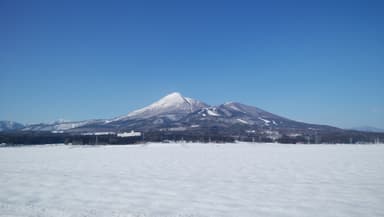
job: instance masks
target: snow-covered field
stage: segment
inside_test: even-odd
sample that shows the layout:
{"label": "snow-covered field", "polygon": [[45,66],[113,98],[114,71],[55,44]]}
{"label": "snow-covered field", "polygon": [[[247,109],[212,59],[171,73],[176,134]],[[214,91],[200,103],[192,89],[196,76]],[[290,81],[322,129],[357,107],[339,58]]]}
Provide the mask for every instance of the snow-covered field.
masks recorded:
{"label": "snow-covered field", "polygon": [[18,216],[49,217],[72,216],[76,217],[93,216],[207,216],[230,217],[253,216],[354,217],[384,217],[384,145],[294,145],[260,144],[150,144],[143,146],[100,146],[96,147],[78,146],[36,146],[0,148],[0,216]]}

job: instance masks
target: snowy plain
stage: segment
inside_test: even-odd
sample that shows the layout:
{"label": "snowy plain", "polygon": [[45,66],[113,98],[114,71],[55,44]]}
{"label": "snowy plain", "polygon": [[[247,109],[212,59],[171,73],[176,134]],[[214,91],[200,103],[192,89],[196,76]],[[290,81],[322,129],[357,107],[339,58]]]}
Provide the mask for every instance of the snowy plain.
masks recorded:
{"label": "snowy plain", "polygon": [[288,216],[355,217],[384,217],[384,145],[296,145],[239,143],[235,144],[197,144],[181,143],[179,144],[153,144],[126,146],[77,146],[55,145],[0,148],[0,216],[66,217],[95,216],[99,217],[132,216],[152,217],[195,216],[218,216],[222,217],[263,216],[284,217]]}

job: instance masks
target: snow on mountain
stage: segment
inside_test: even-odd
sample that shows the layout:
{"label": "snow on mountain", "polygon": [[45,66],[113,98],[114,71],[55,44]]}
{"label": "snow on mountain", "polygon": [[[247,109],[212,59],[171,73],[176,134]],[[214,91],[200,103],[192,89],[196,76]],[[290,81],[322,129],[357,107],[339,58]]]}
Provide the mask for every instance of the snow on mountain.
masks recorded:
{"label": "snow on mountain", "polygon": [[25,126],[22,130],[25,131],[63,131],[79,127],[84,126],[90,124],[104,122],[101,120],[96,120],[76,121],[68,121],[60,120],[52,123],[46,123],[34,124]]}
{"label": "snow on mountain", "polygon": [[260,117],[257,119],[264,121],[265,124],[268,125],[270,124],[268,123],[272,122],[268,120]]}
{"label": "snow on mountain", "polygon": [[217,117],[221,115],[217,113],[217,108],[215,107],[208,107],[206,108],[200,109],[202,110],[198,113],[201,114],[203,117],[208,116],[215,116]]}
{"label": "snow on mountain", "polygon": [[131,119],[143,119],[150,118],[156,116],[164,116],[177,120],[180,116],[197,111],[208,106],[204,103],[194,99],[182,96],[179,92],[174,92],[162,98],[158,101],[148,106],[138,110],[129,113],[129,114],[116,118],[111,121],[119,121]]}
{"label": "snow on mountain", "polygon": [[12,121],[0,121],[0,131],[3,131],[16,130],[20,129],[24,127],[24,125],[20,123]]}
{"label": "snow on mountain", "polygon": [[226,107],[231,109],[237,111],[245,113],[247,113],[242,110],[242,109],[238,107],[240,104],[241,103],[231,102],[226,102],[228,103],[224,103],[222,106],[222,107]]}
{"label": "snow on mountain", "polygon": [[245,132],[248,130],[256,130],[260,132],[262,131],[269,130],[273,133],[280,131],[292,132],[301,131],[299,132],[307,131],[309,127],[314,128],[308,131],[318,130],[337,130],[337,129],[326,126],[308,124],[288,119],[265,111],[256,107],[234,102],[230,102],[221,105],[204,108],[196,112],[190,114],[181,120],[180,123],[187,123],[191,125],[199,125],[206,129],[213,128],[220,129],[220,131],[230,133],[231,129],[236,130],[241,129]]}
{"label": "snow on mountain", "polygon": [[246,124],[250,124],[248,122],[239,118],[236,120],[239,121],[241,123]]}
{"label": "snow on mountain", "polygon": [[[197,128],[206,129],[220,129],[220,132],[230,134],[233,126],[235,130],[258,130],[262,129],[273,130],[285,130],[290,132],[303,131],[312,131],[321,129],[330,130],[339,130],[325,126],[313,125],[295,121],[276,115],[255,107],[234,102],[230,102],[217,106],[210,106],[200,101],[190,98],[182,96],[180,93],[174,92],[147,106],[141,109],[133,111],[123,116],[112,119],[77,121],[68,121],[62,120],[51,123],[45,123],[22,126],[20,130],[29,131],[73,132],[96,132],[101,131],[110,132],[130,130],[145,131],[152,131],[176,129],[191,129],[196,130]],[[0,124],[0,131],[2,130]]]}

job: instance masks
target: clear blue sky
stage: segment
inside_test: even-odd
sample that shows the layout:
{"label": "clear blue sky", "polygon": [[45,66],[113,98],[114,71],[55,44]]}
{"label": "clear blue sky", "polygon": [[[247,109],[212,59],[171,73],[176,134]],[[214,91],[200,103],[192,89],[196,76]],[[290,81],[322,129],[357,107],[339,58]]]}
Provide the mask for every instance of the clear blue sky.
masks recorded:
{"label": "clear blue sky", "polygon": [[146,105],[170,92],[177,91],[185,95],[214,105],[230,101],[236,101],[256,106],[277,114],[296,120],[346,127],[366,125],[384,128],[384,5],[383,1],[276,1],[58,1],[0,0],[0,119],[12,120],[27,123],[51,121],[61,118],[72,120],[115,117]]}

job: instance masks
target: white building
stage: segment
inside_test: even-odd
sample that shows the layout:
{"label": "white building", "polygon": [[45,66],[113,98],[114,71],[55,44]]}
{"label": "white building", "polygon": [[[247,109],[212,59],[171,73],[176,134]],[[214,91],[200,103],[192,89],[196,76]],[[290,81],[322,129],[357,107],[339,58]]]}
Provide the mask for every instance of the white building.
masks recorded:
{"label": "white building", "polygon": [[140,132],[136,132],[132,130],[131,132],[127,132],[119,133],[118,132],[117,137],[138,137],[142,135],[142,133]]}

